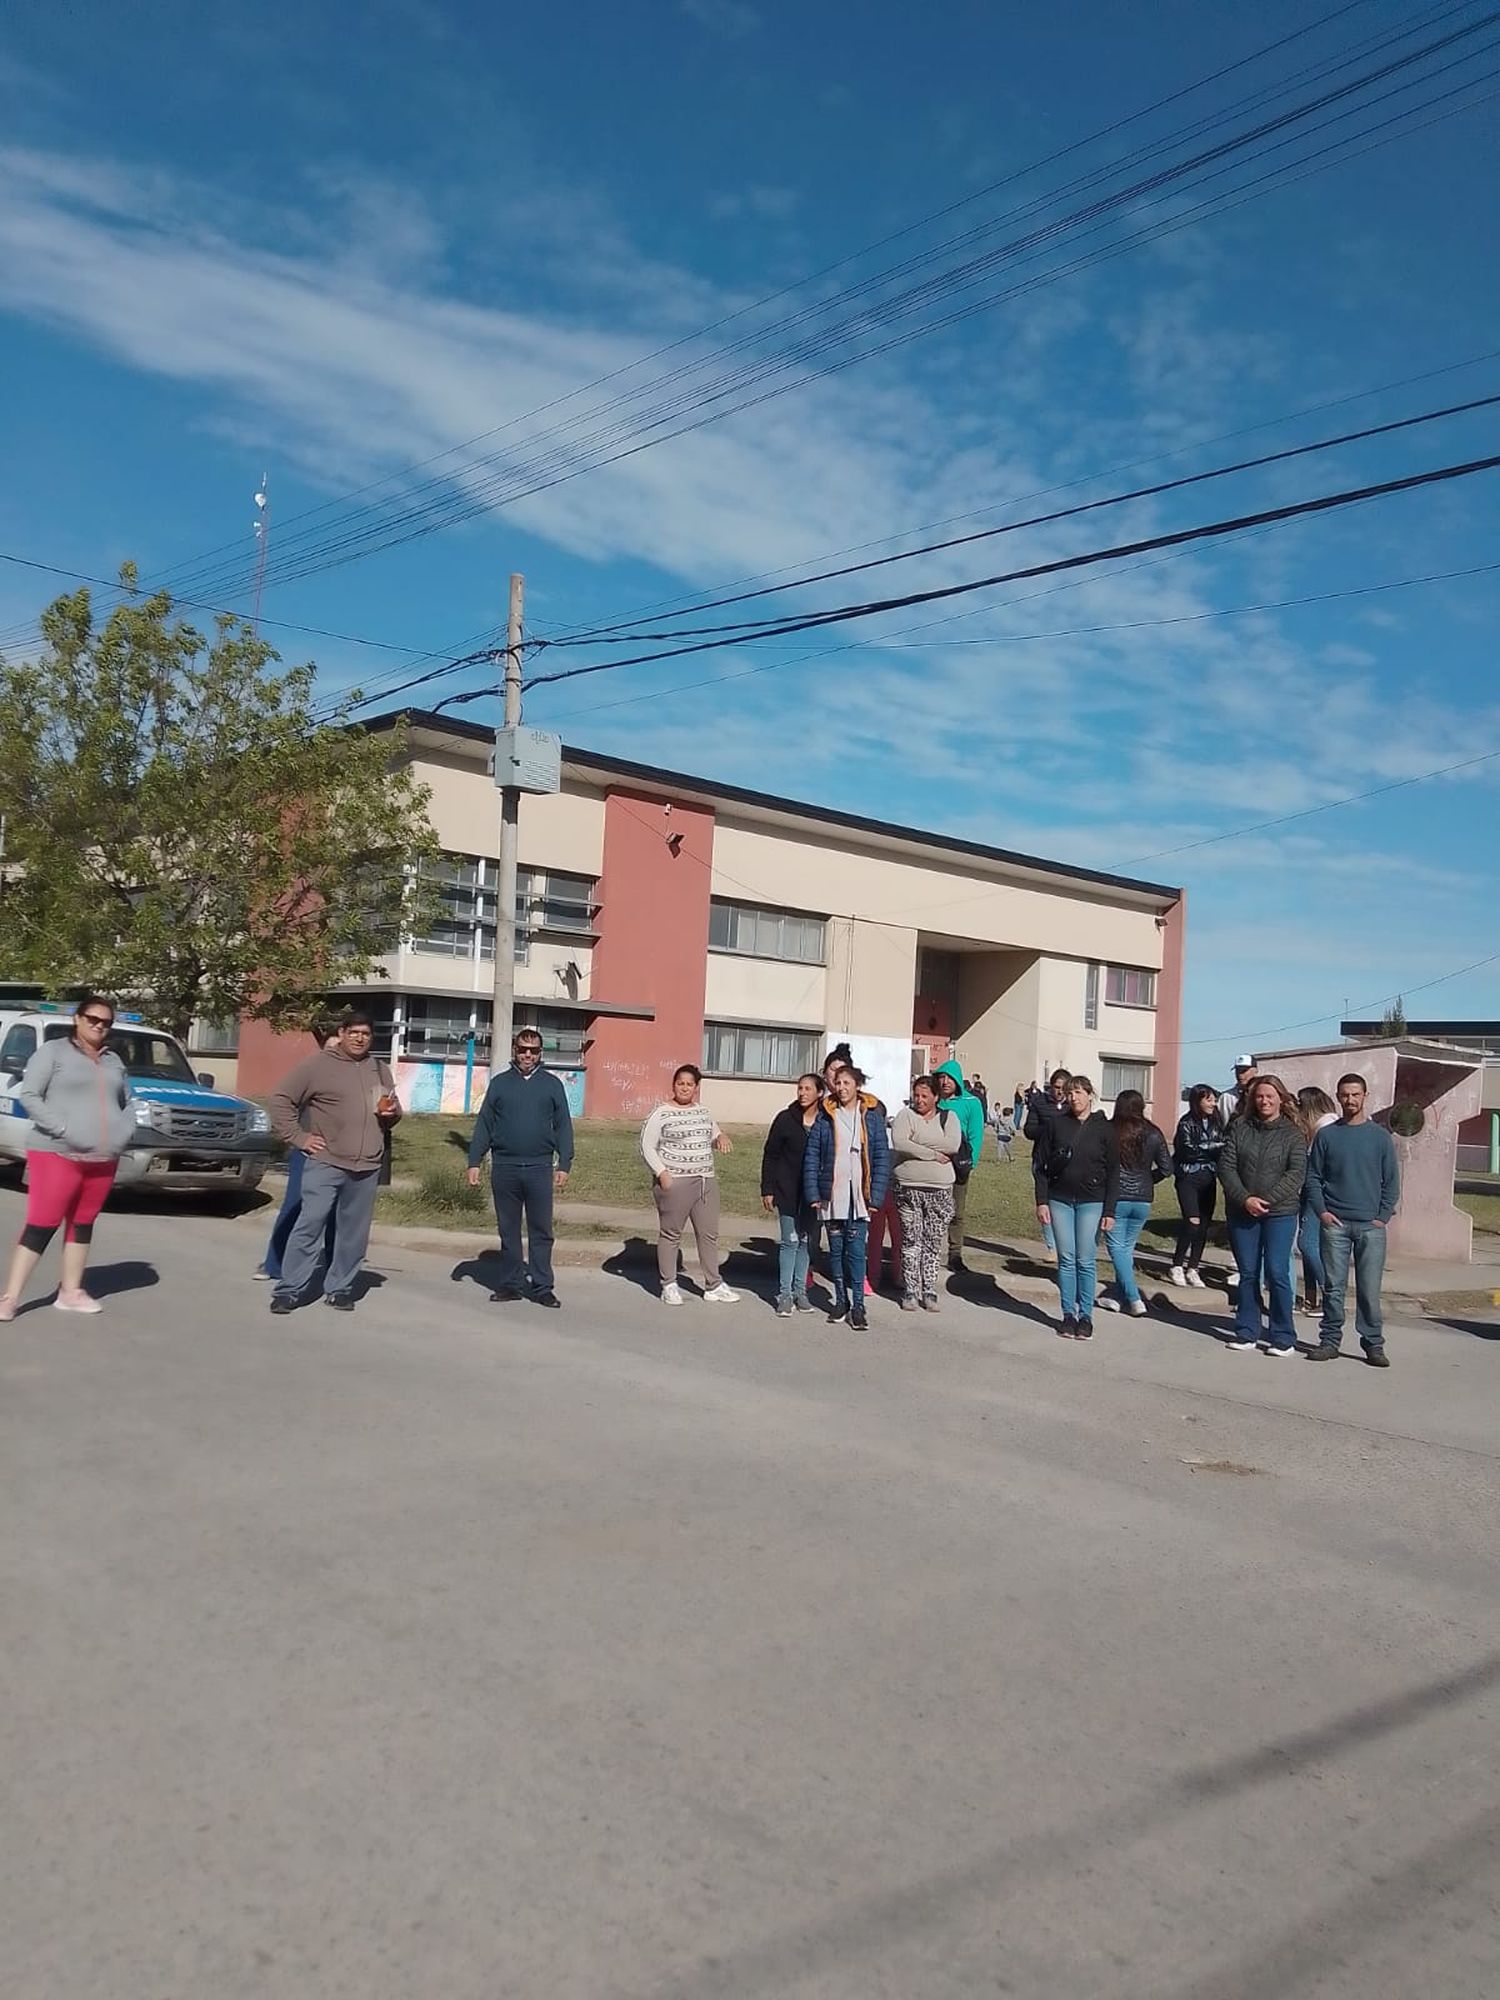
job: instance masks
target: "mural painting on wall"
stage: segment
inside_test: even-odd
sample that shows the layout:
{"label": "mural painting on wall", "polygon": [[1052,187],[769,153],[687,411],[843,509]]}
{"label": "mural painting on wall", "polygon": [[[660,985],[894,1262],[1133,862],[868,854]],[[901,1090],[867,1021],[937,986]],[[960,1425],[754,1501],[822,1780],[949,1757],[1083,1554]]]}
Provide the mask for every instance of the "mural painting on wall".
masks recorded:
{"label": "mural painting on wall", "polygon": [[[398,1062],[395,1066],[396,1087],[404,1105],[412,1113],[438,1113],[450,1115],[472,1115],[477,1112],[489,1077],[484,1069],[476,1067],[469,1082],[467,1107],[465,1102],[466,1068],[462,1063],[424,1062]],[[575,1068],[552,1071],[563,1084],[571,1114],[575,1117],[583,1116],[585,1096],[585,1071]]]}

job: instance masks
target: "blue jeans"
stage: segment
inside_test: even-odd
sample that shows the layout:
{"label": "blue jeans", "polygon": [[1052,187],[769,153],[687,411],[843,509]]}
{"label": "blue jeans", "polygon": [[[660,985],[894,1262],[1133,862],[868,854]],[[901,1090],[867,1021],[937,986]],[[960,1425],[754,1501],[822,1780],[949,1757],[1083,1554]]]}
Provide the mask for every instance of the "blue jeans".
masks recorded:
{"label": "blue jeans", "polygon": [[863,1309],[869,1227],[868,1218],[850,1218],[845,1220],[828,1219],[827,1226],[835,1309],[849,1308],[857,1311]]}
{"label": "blue jeans", "polygon": [[[1227,1226],[1240,1280],[1236,1300],[1235,1332],[1239,1338],[1260,1342],[1264,1337],[1272,1347],[1288,1349],[1295,1347],[1291,1262],[1298,1221],[1297,1215],[1253,1217],[1240,1208],[1230,1208]],[[1263,1281],[1269,1296],[1269,1332],[1263,1332],[1260,1293]]]}
{"label": "blue jeans", "polygon": [[[551,1157],[543,1161],[500,1159],[491,1154],[491,1182],[501,1246],[501,1265],[496,1290],[529,1290],[539,1293],[550,1292],[554,1285],[552,1260],[554,1169]],[[526,1242],[523,1256],[522,1228],[523,1209],[526,1221]]]}
{"label": "blue jeans", "polygon": [[1310,1207],[1303,1206],[1299,1224],[1298,1245],[1301,1256],[1305,1288],[1308,1296],[1312,1296],[1314,1288],[1320,1296],[1326,1283],[1320,1242],[1322,1225],[1318,1216]]}
{"label": "blue jeans", "polygon": [[778,1271],[778,1298],[806,1297],[809,1273],[811,1233],[816,1223],[816,1214],[802,1206],[795,1213],[779,1212],[780,1237]]}
{"label": "blue jeans", "polygon": [[1044,1246],[1049,1253],[1056,1254],[1056,1240],[1053,1225],[1049,1222],[1042,1225],[1042,1238]]}
{"label": "blue jeans", "polygon": [[1063,1317],[1092,1318],[1096,1292],[1097,1241],[1103,1214],[1103,1202],[1072,1203],[1053,1197],[1048,1202],[1058,1258],[1057,1276]]}
{"label": "blue jeans", "polygon": [[1107,1234],[1106,1241],[1118,1287],[1125,1304],[1133,1305],[1141,1298],[1134,1273],[1134,1253],[1141,1232],[1152,1211],[1151,1203],[1136,1201],[1120,1201],[1117,1205],[1113,1230]]}
{"label": "blue jeans", "polygon": [[1324,1284],[1320,1339],[1325,1345],[1340,1345],[1346,1316],[1346,1297],[1351,1255],[1354,1267],[1356,1299],[1356,1328],[1361,1344],[1367,1349],[1379,1349],[1384,1343],[1380,1293],[1386,1260],[1387,1230],[1374,1222],[1351,1221],[1332,1228],[1320,1223]]}
{"label": "blue jeans", "polygon": [[[283,1263],[290,1238],[301,1211],[303,1174],[307,1156],[300,1148],[291,1148],[286,1163],[286,1187],[261,1266],[272,1279],[278,1280],[282,1277]],[[331,1211],[325,1233],[325,1262],[332,1259],[337,1217]]]}

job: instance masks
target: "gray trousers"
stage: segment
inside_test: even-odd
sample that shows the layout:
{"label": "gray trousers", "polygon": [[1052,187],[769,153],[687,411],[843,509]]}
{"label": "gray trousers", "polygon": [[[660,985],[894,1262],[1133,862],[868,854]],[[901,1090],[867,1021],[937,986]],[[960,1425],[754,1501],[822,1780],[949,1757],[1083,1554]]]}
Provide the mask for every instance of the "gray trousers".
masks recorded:
{"label": "gray trousers", "polygon": [[310,1289],[323,1253],[324,1234],[330,1214],[335,1216],[335,1241],[323,1281],[324,1295],[350,1290],[366,1254],[378,1188],[379,1168],[353,1172],[332,1165],[315,1156],[308,1156],[304,1167],[300,1213],[284,1253],[282,1275],[277,1287],[278,1293],[298,1297]]}
{"label": "gray trousers", "polygon": [[653,1196],[659,1219],[658,1252],[659,1275],[663,1285],[675,1283],[682,1234],[691,1220],[706,1288],[711,1289],[720,1282],[718,1247],[720,1196],[716,1178],[712,1176],[674,1176],[669,1187],[654,1186]]}

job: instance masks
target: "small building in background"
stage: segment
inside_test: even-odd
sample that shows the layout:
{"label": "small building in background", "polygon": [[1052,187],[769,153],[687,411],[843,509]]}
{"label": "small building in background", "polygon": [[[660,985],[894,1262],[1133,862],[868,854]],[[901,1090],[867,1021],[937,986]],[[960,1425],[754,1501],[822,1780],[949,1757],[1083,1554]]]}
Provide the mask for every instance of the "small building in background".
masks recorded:
{"label": "small building in background", "polygon": [[[1179,1084],[1185,900],[1178,888],[1071,866],[893,822],[874,799],[861,815],[564,747],[560,791],[521,798],[515,1020],[540,1029],[549,1065],[563,1074],[576,1110],[593,1118],[638,1118],[666,1094],[674,1066],[691,1060],[706,1071],[706,1098],[725,1121],[765,1122],[788,1100],[792,1081],[845,1039],[881,1094],[899,1099],[915,1071],[954,1055],[1000,1099],[1059,1065],[1089,1073],[1104,1100],[1136,1087],[1174,1118]],[[370,1007],[412,1108],[457,1112],[476,1101],[488,1071],[499,809],[489,765],[493,731],[446,716],[419,713],[375,719],[376,732],[405,719],[409,759],[432,793],[431,818],[445,853],[434,875],[442,909],[425,936],[410,938],[385,963],[386,978],[340,996]],[[304,1046],[249,1020],[238,1025],[235,1080],[242,1092],[264,1094]]]}
{"label": "small building in background", "polygon": [[[1404,1033],[1414,1040],[1444,1046],[1476,1059],[1481,1069],[1481,1105],[1474,1115],[1465,1121],[1458,1136],[1457,1168],[1459,1172],[1500,1174],[1500,1020],[1421,1020],[1406,1023]],[[1343,1021],[1339,1033],[1353,1041],[1365,1042],[1382,1039],[1388,1033],[1382,1022]]]}

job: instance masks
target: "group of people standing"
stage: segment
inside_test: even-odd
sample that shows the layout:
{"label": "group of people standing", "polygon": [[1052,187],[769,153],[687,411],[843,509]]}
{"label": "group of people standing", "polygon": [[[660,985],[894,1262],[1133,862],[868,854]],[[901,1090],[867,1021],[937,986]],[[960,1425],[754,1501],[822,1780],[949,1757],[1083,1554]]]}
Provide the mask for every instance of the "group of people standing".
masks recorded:
{"label": "group of people standing", "polygon": [[1305,1282],[1301,1310],[1319,1313],[1319,1339],[1308,1358],[1329,1360],[1341,1353],[1350,1269],[1355,1276],[1357,1338],[1370,1365],[1388,1367],[1380,1300],[1386,1228],[1400,1200],[1399,1166],[1390,1134],[1368,1117],[1365,1079],[1350,1072],[1337,1082],[1338,1104],[1311,1085],[1294,1097],[1278,1077],[1260,1075],[1249,1055],[1236,1061],[1236,1086],[1222,1096],[1207,1084],[1193,1086],[1170,1147],[1136,1091],[1120,1093],[1110,1119],[1097,1109],[1091,1080],[1058,1070],[1031,1099],[1024,1128],[1033,1146],[1036,1213],[1057,1263],[1063,1339],[1093,1338],[1098,1242],[1103,1234],[1114,1269],[1118,1296],[1097,1299],[1100,1307],[1142,1315],[1148,1310],[1135,1280],[1134,1251],[1158,1181],[1173,1178],[1181,1216],[1169,1279],[1176,1286],[1205,1287],[1200,1267],[1221,1187],[1224,1194],[1237,1306],[1229,1350],[1285,1356],[1295,1353],[1296,1259],[1300,1251]]}

